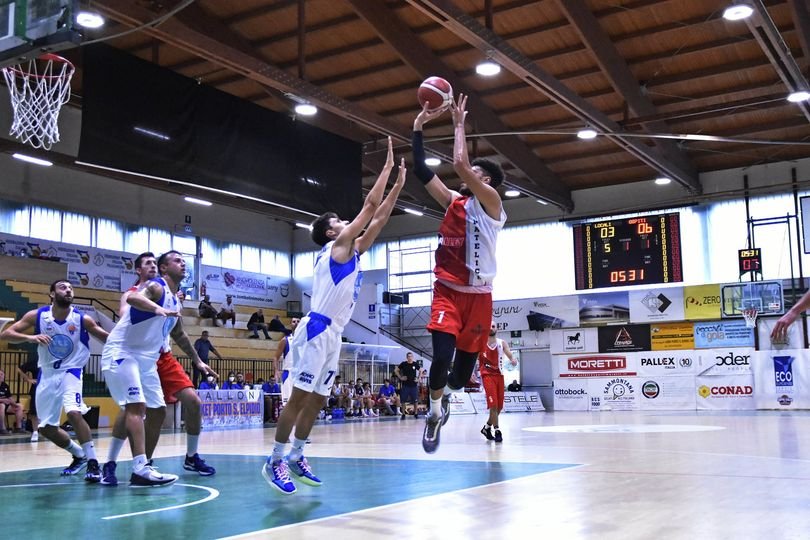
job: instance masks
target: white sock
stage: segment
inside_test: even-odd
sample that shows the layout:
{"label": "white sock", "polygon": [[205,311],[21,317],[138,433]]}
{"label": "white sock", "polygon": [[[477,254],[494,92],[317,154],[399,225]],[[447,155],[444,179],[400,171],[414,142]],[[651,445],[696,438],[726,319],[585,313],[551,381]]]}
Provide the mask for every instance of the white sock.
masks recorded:
{"label": "white sock", "polygon": [[147,459],[145,454],[141,454],[133,457],[133,472],[140,473],[147,464]]}
{"label": "white sock", "polygon": [[274,462],[282,460],[284,456],[286,449],[286,442],[281,442],[275,441],[274,444],[272,454],[272,461]]}
{"label": "white sock", "polygon": [[293,462],[296,461],[302,457],[304,448],[306,443],[306,439],[299,439],[294,437],[292,443],[292,447],[289,456],[289,461]]}
{"label": "white sock", "polygon": [[187,434],[187,456],[191,457],[198,453],[198,447],[199,439],[200,435],[191,435]]}
{"label": "white sock", "polygon": [[71,440],[69,444],[65,449],[75,457],[85,457],[84,451],[81,446],[78,445],[75,441]]}
{"label": "white sock", "polygon": [[118,459],[121,450],[126,440],[127,439],[120,439],[112,436],[110,445],[107,456],[107,461],[116,462]]}
{"label": "white sock", "polygon": [[441,404],[442,398],[436,398],[430,397],[430,415],[434,417],[440,417],[442,413],[441,408]]}
{"label": "white sock", "polygon": [[85,456],[89,461],[91,459],[96,460],[96,455],[94,447],[94,443],[92,440],[82,444],[81,446],[84,452]]}

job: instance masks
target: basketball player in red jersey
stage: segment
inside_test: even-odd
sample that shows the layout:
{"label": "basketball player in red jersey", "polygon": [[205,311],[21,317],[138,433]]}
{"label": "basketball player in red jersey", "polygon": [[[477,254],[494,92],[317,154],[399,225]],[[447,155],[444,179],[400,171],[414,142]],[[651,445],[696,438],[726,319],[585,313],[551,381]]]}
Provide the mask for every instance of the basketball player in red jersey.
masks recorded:
{"label": "basketball player in red jersey", "polygon": [[[512,365],[517,365],[506,342],[496,337],[497,331],[494,321],[490,327],[489,336],[486,345],[479,356],[479,369],[487,401],[487,405],[489,412],[489,418],[487,424],[480,430],[487,440],[493,440],[499,444],[503,439],[499,426],[499,415],[504,405],[504,378],[500,368],[504,357],[508,358]],[[494,427],[494,435],[492,430]]]}
{"label": "basketball player in red jersey", "polygon": [[450,190],[425,164],[422,133],[424,123],[438,116],[444,109],[429,112],[426,105],[414,120],[412,139],[415,173],[430,194],[447,211],[439,228],[440,242],[436,251],[434,273],[436,277],[430,322],[427,327],[432,332],[433,358],[429,374],[430,406],[422,441],[423,449],[428,453],[436,452],[440,441],[440,430],[449,417],[449,394],[462,389],[471,376],[478,353],[485,348],[492,315],[492,282],[496,272],[496,239],[506,220],[500,197],[496,189],[503,181],[503,171],[497,163],[484,159],[469,160],[466,142],[465,124],[467,97],[461,94],[458,102],[450,105],[454,127],[454,168],[462,182],[458,191]]}

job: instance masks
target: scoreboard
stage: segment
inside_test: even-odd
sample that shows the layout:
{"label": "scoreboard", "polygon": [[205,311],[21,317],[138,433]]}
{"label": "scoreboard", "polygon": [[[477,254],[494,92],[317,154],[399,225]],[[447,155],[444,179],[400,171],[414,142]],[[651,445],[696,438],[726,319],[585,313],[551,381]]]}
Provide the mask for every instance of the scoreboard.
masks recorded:
{"label": "scoreboard", "polygon": [[607,287],[682,282],[682,269],[679,218],[678,212],[656,215],[594,222],[577,225],[573,228],[575,260],[576,290],[582,290]]}

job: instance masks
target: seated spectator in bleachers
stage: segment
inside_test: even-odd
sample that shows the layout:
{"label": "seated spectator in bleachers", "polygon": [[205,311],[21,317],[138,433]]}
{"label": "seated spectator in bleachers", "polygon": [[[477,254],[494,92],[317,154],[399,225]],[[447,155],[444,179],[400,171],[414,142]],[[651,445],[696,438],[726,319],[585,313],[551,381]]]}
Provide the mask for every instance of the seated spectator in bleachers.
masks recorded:
{"label": "seated spectator in bleachers", "polygon": [[278,315],[277,315],[270,321],[268,329],[271,331],[285,333],[283,334],[288,335],[292,332],[288,329],[287,329],[280,319]]}
{"label": "seated spectator in bleachers", "polygon": [[13,399],[9,385],[5,381],[5,375],[4,371],[0,370],[0,435],[4,435],[9,433],[5,423],[5,415],[7,410],[13,413],[15,417],[15,425],[13,429],[13,433],[25,433],[22,427],[22,423],[24,415],[23,407]]}
{"label": "seated spectator in bleachers", "polygon": [[247,329],[253,333],[247,337],[251,339],[259,339],[258,330],[262,330],[263,333],[266,339],[271,339],[271,338],[268,332],[268,327],[264,319],[263,309],[259,309],[252,314],[247,324]]}
{"label": "seated spectator in bleachers", "polygon": [[221,304],[220,311],[216,314],[217,319],[223,320],[223,327],[229,319],[232,323],[232,327],[235,327],[236,321],[236,314],[235,307],[233,303],[232,295],[227,295],[225,302]]}
{"label": "seated spectator in bleachers", "polygon": [[215,390],[219,389],[216,380],[214,376],[209,374],[200,384],[199,389],[204,389]]}
{"label": "seated spectator in bleachers", "polygon": [[242,389],[236,386],[236,374],[232,371],[230,371],[226,380],[221,384],[221,389],[225,390],[234,389]]}
{"label": "seated spectator in bleachers", "polygon": [[236,376],[236,380],[235,382],[237,386],[237,389],[249,389],[249,385],[246,381],[244,376],[241,372],[237,372]]}
{"label": "seated spectator in bleachers", "polygon": [[265,394],[281,394],[281,387],[276,381],[275,377],[270,377],[269,381],[263,383],[261,387]]}
{"label": "seated spectator in bleachers", "polygon": [[362,378],[357,378],[354,390],[355,401],[354,408],[360,412],[357,416],[369,417],[372,416],[379,416],[373,411],[374,403],[374,398],[368,383],[364,384]]}
{"label": "seated spectator in bleachers", "polygon": [[384,379],[383,385],[379,389],[377,400],[377,404],[380,411],[385,410],[386,414],[391,415],[399,414],[399,398],[394,387],[391,383],[389,379]]}
{"label": "seated spectator in bleachers", "polygon": [[508,385],[507,390],[511,392],[518,392],[522,391],[522,385],[515,380],[514,379],[513,382]]}
{"label": "seated spectator in bleachers", "polygon": [[200,303],[198,307],[198,313],[201,319],[205,319],[209,318],[212,320],[214,327],[218,326],[217,319],[217,312],[211,303],[209,295],[205,295]]}
{"label": "seated spectator in bleachers", "polygon": [[342,389],[341,388],[341,375],[335,376],[333,384],[330,390],[330,394],[327,399],[326,407],[329,413],[331,413],[331,410],[339,406]]}

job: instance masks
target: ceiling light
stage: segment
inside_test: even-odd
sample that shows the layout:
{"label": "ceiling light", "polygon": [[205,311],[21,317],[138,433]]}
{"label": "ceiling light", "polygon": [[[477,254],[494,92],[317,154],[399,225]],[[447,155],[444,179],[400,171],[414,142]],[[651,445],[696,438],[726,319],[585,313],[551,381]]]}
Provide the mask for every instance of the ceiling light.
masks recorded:
{"label": "ceiling light", "polygon": [[735,21],[747,18],[753,14],[753,8],[749,5],[745,3],[735,3],[725,9],[723,13],[723,18],[730,21]]}
{"label": "ceiling light", "polygon": [[590,128],[586,128],[577,132],[577,137],[581,139],[586,140],[594,139],[598,134],[594,129]]}
{"label": "ceiling light", "polygon": [[806,101],[810,98],[810,92],[804,91],[796,91],[788,95],[787,99],[789,102],[796,103]]}
{"label": "ceiling light", "polygon": [[96,13],[85,11],[80,11],[76,16],[76,23],[80,26],[87,28],[93,29],[98,28],[104,25],[104,18]]}
{"label": "ceiling light", "polygon": [[204,200],[193,197],[187,196],[184,199],[184,200],[191,203],[200,205],[205,206],[212,206],[212,202]]}
{"label": "ceiling light", "polygon": [[52,162],[23,154],[18,153],[14,153],[13,157],[19,160],[34,164],[45,166],[52,166],[53,164]]}
{"label": "ceiling light", "polygon": [[550,204],[546,201],[541,199],[537,199],[536,202],[542,205],[547,205]]}
{"label": "ceiling light", "polygon": [[424,162],[428,166],[429,166],[433,167],[438,166],[441,164],[441,160],[439,158],[433,157],[427,157]]}
{"label": "ceiling light", "polygon": [[671,179],[667,177],[660,177],[655,179],[655,184],[660,185],[666,185],[670,183],[671,183]]}
{"label": "ceiling light", "polygon": [[297,114],[304,116],[312,116],[316,114],[318,110],[317,107],[309,103],[304,103],[300,104],[297,104],[294,109]]}
{"label": "ceiling light", "polygon": [[302,223],[300,222],[296,222],[295,225],[300,228],[310,230],[311,232],[312,228],[311,225]]}
{"label": "ceiling light", "polygon": [[506,191],[505,190],[504,196],[512,198],[520,196],[521,192],[517,190],[511,189]]}
{"label": "ceiling light", "polygon": [[424,214],[423,212],[406,207],[403,207],[402,210],[407,213],[417,216],[423,216]]}
{"label": "ceiling light", "polygon": [[493,76],[499,74],[501,70],[501,66],[497,63],[491,60],[492,59],[487,59],[477,65],[475,69],[477,74],[483,76]]}

